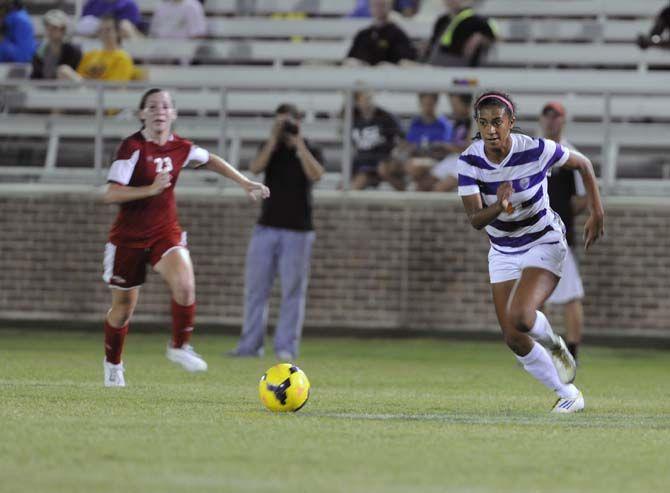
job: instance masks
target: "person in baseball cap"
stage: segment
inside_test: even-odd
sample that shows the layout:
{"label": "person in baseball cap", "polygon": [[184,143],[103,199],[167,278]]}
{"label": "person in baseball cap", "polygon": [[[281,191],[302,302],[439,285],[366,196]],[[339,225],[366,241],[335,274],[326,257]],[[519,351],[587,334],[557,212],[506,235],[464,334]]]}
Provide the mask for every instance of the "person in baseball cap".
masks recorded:
{"label": "person in baseball cap", "polygon": [[[576,361],[583,331],[583,306],[584,290],[574,249],[577,243],[575,232],[575,216],[585,210],[587,204],[586,193],[582,178],[577,171],[560,168],[554,168],[548,179],[548,191],[551,209],[558,213],[565,225],[567,242],[569,247],[563,266],[563,274],[558,284],[546,303],[560,306],[563,310],[566,329],[565,341],[570,352]],[[566,121],[566,109],[559,101],[549,101],[543,107],[539,119],[543,138],[554,140],[572,151],[577,152],[574,146],[567,141],[563,134]]]}

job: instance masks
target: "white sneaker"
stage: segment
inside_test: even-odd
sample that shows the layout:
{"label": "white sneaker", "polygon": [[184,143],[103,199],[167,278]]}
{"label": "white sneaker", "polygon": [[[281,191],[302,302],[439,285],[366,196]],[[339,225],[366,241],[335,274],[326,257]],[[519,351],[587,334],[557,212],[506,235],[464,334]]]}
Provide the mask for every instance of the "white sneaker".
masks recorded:
{"label": "white sneaker", "polygon": [[576,397],[572,398],[559,398],[556,402],[551,411],[553,413],[563,414],[572,413],[583,411],[585,407],[585,403],[583,395],[580,391]]}
{"label": "white sneaker", "polygon": [[106,358],[103,358],[104,378],[104,387],[125,387],[124,370],[123,363],[115,364],[107,362]]}
{"label": "white sneaker", "polygon": [[195,372],[206,371],[208,367],[207,363],[203,360],[201,356],[196,353],[191,345],[185,344],[180,348],[173,348],[169,342],[166,353],[166,357],[171,361],[179,364],[186,370],[190,372]]}
{"label": "white sneaker", "polygon": [[575,379],[577,366],[573,356],[569,351],[562,337],[557,336],[557,346],[549,350],[553,363],[558,373],[561,382],[565,384],[571,384]]}

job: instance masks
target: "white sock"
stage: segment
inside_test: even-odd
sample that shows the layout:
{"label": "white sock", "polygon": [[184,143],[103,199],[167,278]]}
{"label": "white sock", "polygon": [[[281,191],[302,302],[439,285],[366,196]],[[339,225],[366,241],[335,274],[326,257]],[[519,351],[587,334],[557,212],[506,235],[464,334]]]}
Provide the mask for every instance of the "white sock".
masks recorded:
{"label": "white sock", "polygon": [[577,388],[571,384],[566,385],[561,382],[557,371],[547,351],[539,343],[534,343],[530,352],[525,356],[520,356],[516,355],[516,357],[521,363],[526,371],[548,388],[556,392],[559,397],[572,398],[577,396],[578,392]]}
{"label": "white sock", "polygon": [[542,312],[536,310],[536,319],[534,325],[528,333],[529,336],[546,348],[552,349],[559,345],[558,336],[554,333],[548,320]]}

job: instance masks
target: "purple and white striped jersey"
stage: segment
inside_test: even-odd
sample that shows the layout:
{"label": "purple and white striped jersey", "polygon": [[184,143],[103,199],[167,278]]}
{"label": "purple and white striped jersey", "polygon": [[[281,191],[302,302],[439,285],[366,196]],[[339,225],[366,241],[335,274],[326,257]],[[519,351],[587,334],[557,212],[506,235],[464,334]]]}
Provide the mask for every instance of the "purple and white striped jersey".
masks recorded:
{"label": "purple and white striped jersey", "polygon": [[486,228],[492,248],[502,253],[511,254],[519,254],[527,251],[535,245],[562,241],[564,234],[564,226],[559,216],[550,208],[547,190],[547,172],[553,166],[562,166],[569,158],[569,150],[552,140],[539,138],[535,139],[526,135],[511,133],[512,144],[510,152],[500,164],[491,163],[485,156],[483,140],[478,140],[471,145],[459,156],[458,194],[462,196],[481,194],[484,205],[489,206],[497,201],[496,192],[499,185],[509,180],[512,184],[514,192],[509,200],[515,210],[510,214],[503,212],[492,222]]}

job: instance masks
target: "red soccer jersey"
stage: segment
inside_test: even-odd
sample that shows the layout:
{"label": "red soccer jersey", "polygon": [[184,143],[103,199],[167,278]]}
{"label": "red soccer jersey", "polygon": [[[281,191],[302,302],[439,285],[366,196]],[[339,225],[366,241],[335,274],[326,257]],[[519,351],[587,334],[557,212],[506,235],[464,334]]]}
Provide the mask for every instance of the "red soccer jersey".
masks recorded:
{"label": "red soccer jersey", "polygon": [[209,161],[209,152],[174,134],[170,136],[169,140],[162,146],[145,139],[140,131],[123,140],[117,151],[115,159],[110,168],[108,176],[108,182],[126,186],[139,187],[151,185],[154,181],[158,172],[168,170],[171,176],[171,185],[158,195],[120,204],[120,209],[110,233],[109,240],[112,244],[135,248],[147,248],[159,238],[181,232],[177,214],[174,188],[182,168],[193,162],[197,167]]}

